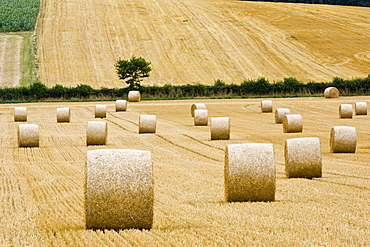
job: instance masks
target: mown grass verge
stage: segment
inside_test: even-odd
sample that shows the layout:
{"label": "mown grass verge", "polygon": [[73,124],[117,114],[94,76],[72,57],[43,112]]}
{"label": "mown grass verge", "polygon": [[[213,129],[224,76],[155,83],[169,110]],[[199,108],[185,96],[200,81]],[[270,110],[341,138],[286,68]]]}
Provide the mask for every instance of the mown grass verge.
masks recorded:
{"label": "mown grass verge", "polygon": [[25,33],[16,33],[16,35],[20,35],[23,39],[22,43],[21,56],[21,71],[22,77],[20,83],[21,86],[28,86],[34,82],[36,81],[35,70],[36,70],[35,61],[35,54],[34,47],[35,47],[33,39],[34,38],[33,33],[29,32]]}

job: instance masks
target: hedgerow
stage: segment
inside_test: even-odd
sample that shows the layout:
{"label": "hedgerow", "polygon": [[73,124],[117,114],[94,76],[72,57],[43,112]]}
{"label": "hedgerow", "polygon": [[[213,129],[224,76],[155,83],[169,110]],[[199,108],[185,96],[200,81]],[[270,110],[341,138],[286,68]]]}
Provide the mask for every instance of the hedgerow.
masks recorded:
{"label": "hedgerow", "polygon": [[[192,84],[174,86],[169,84],[162,86],[140,86],[139,90],[143,99],[171,99],[194,98],[222,98],[237,97],[241,98],[252,97],[286,97],[323,95],[325,88],[332,86],[337,87],[340,91],[341,95],[370,95],[370,74],[366,77],[347,80],[335,76],[331,82],[315,82],[303,83],[295,78],[290,77],[276,82],[269,82],[266,78],[262,77],[255,80],[246,80],[239,84],[227,84],[220,80],[216,80],[214,85]],[[3,102],[11,102],[57,100],[108,100],[122,98],[127,98],[128,91],[131,90],[127,87],[119,88],[105,88],[95,89],[88,85],[82,84],[75,87],[65,87],[58,84],[49,88],[40,82],[35,82],[29,86],[25,86],[13,88],[0,88],[0,100]]]}

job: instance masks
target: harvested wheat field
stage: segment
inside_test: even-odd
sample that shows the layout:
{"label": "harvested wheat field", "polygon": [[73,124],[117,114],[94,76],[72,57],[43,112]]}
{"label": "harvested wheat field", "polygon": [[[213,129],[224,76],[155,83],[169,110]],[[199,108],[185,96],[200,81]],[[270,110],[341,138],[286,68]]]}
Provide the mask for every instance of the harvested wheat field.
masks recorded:
{"label": "harvested wheat field", "polygon": [[[39,125],[39,147],[29,148],[19,148],[17,142],[17,126],[22,123],[14,122],[13,113],[14,104],[0,105],[1,143],[1,160],[0,173],[1,185],[0,216],[1,220],[0,245],[5,246],[272,246],[370,246],[370,140],[368,115],[355,116],[351,119],[339,119],[337,106],[342,103],[370,102],[370,97],[345,97],[333,99],[315,98],[272,99],[274,108],[289,108],[292,114],[302,114],[304,128],[302,133],[283,133],[282,125],[275,123],[274,113],[261,113],[260,99],[160,101],[145,101],[128,103],[127,112],[115,112],[115,102],[107,102],[107,117],[99,120],[109,124],[107,146],[86,146],[86,127],[88,121],[95,121],[94,111],[95,103],[47,103],[21,104],[29,110],[27,123]],[[84,176],[87,151],[97,149],[137,149],[151,152],[153,163],[154,195],[154,215],[152,230],[90,230],[85,228],[84,193]],[[275,202],[246,202],[226,203],[224,188],[224,160],[226,145],[244,143],[273,143],[276,169],[276,187]],[[321,143],[322,157],[322,177],[312,179],[286,178],[284,162],[284,140],[299,137],[318,137]],[[190,110],[193,103],[205,103],[210,117],[230,117],[230,140],[211,141],[210,126],[195,126]],[[357,128],[357,153],[330,153],[330,131],[333,126],[351,126]],[[138,121],[141,114],[157,115],[157,128],[155,134],[138,134]],[[70,123],[56,123],[56,109],[60,107],[69,107],[71,111]]]}
{"label": "harvested wheat field", "polygon": [[21,50],[23,39],[21,36],[16,35],[12,35],[0,33],[0,87],[14,87],[20,85],[20,81],[22,77],[21,72]]}
{"label": "harvested wheat field", "polygon": [[60,84],[66,86],[75,86],[79,84],[88,84],[95,88],[106,87],[121,87],[114,65],[118,59],[130,59],[132,55],[141,56],[151,63],[153,70],[150,77],[142,83],[146,85],[163,85],[167,83],[174,85],[192,83],[213,84],[217,78],[228,83],[240,83],[244,80],[264,77],[272,81],[290,77],[294,77],[302,81],[329,81],[336,76],[348,79],[359,77],[365,77],[369,74],[370,60],[370,8],[279,3],[250,2],[230,0],[155,0],[151,1],[143,0],[81,0],[77,1],[63,0],[44,0],[37,29],[38,41],[37,45],[40,81],[49,86]]}

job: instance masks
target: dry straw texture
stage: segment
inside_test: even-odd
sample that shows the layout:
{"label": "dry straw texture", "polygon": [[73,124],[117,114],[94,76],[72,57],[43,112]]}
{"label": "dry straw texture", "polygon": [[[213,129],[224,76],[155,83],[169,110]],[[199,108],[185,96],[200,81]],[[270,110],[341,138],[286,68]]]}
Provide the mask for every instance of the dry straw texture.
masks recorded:
{"label": "dry straw texture", "polygon": [[106,149],[102,150],[93,150],[87,152],[85,195],[86,229],[127,229],[131,228],[148,229],[152,228],[153,218],[153,206],[154,196],[151,152],[147,151],[124,149]]}
{"label": "dry straw texture", "polygon": [[207,126],[208,124],[208,110],[204,110],[203,109],[199,110],[194,110],[194,125],[197,126]]}
{"label": "dry straw texture", "polygon": [[18,122],[22,122],[27,121],[27,108],[25,107],[14,107],[14,121]]}
{"label": "dry straw texture", "polygon": [[277,108],[275,111],[275,123],[280,124],[278,123],[283,123],[283,119],[285,115],[290,114],[290,110],[287,108]]}
{"label": "dry straw texture", "polygon": [[106,145],[107,139],[108,130],[108,126],[106,122],[90,121],[89,121],[87,126],[86,137],[86,141],[87,145]]}
{"label": "dry straw texture", "polygon": [[205,110],[207,109],[205,104],[203,103],[195,103],[191,105],[191,116],[194,117],[194,111],[197,110],[201,109]]}
{"label": "dry straw texture", "polygon": [[115,106],[116,112],[122,111],[126,111],[127,109],[127,101],[125,100],[116,100],[116,102]]}
{"label": "dry straw texture", "polygon": [[139,91],[129,91],[128,96],[128,101],[131,102],[139,102],[141,100],[141,96]]}
{"label": "dry straw texture", "polygon": [[324,94],[325,98],[338,98],[339,96],[339,90],[335,87],[329,87],[324,90]]}
{"label": "dry straw texture", "polygon": [[37,124],[20,124],[18,127],[18,143],[19,147],[39,147],[39,129]]}
{"label": "dry straw texture", "polygon": [[291,114],[289,115],[285,115],[283,119],[283,132],[286,133],[291,133],[302,132],[303,130],[303,125],[302,116],[299,114]]}
{"label": "dry straw texture", "polygon": [[287,178],[305,178],[322,177],[322,158],[319,138],[312,137],[310,138],[301,138],[287,139],[285,142],[285,170]]}
{"label": "dry straw texture", "polygon": [[341,126],[335,126],[331,129],[330,140],[330,151],[333,153],[355,153],[356,149],[357,140],[356,129],[355,127]]}
{"label": "dry straw texture", "polygon": [[228,117],[217,117],[215,118],[211,118],[210,122],[211,136],[211,140],[229,140],[230,138],[230,118]]}
{"label": "dry straw texture", "polygon": [[70,108],[66,107],[64,108],[57,108],[56,113],[57,117],[57,121],[58,123],[63,122],[70,122]]}
{"label": "dry straw texture", "polygon": [[156,115],[140,115],[139,118],[139,134],[148,133],[155,133],[156,131]]}
{"label": "dry straw texture", "polygon": [[352,104],[340,104],[339,107],[339,117],[342,118],[352,118],[353,114],[353,109]]}
{"label": "dry straw texture", "polygon": [[367,102],[356,102],[355,105],[355,114],[358,115],[367,115]]}
{"label": "dry straw texture", "polygon": [[272,101],[270,100],[263,100],[265,101],[261,101],[261,109],[262,113],[269,112],[273,112]]}
{"label": "dry straw texture", "polygon": [[256,201],[274,201],[275,197],[276,181],[276,174],[274,162],[274,153],[272,144],[248,143],[246,144],[235,144],[227,145],[225,153],[225,166],[224,170],[225,182],[225,194],[227,202]]}
{"label": "dry straw texture", "polygon": [[95,108],[95,118],[105,118],[106,116],[107,106],[105,105],[96,105]]}

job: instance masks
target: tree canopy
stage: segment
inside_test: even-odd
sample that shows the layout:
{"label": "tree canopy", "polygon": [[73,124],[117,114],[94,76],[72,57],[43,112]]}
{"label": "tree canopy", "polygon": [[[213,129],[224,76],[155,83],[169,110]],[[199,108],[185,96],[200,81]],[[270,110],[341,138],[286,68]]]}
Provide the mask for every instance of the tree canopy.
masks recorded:
{"label": "tree canopy", "polygon": [[145,58],[132,56],[130,60],[123,60],[119,59],[116,63],[115,65],[116,69],[119,79],[124,80],[126,80],[126,82],[129,86],[130,89],[139,89],[140,87],[140,83],[142,80],[142,78],[149,77],[150,73],[152,69],[150,65],[151,63],[146,61]]}

